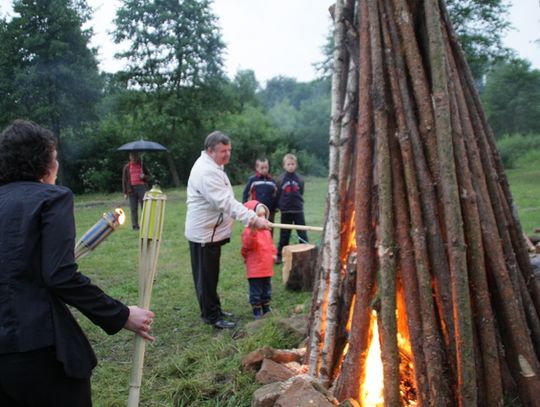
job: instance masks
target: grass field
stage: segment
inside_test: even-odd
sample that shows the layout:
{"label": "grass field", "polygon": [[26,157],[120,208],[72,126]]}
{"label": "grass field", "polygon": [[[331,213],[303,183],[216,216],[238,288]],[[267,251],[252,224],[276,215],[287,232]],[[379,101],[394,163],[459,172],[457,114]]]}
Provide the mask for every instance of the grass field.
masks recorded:
{"label": "grass field", "polygon": [[[251,310],[247,300],[247,283],[240,253],[240,235],[242,226],[236,223],[231,243],[224,246],[219,291],[224,309],[236,313],[240,328],[233,332],[218,331],[200,322],[191,276],[188,246],[183,234],[185,211],[185,189],[166,191],[168,198],[164,233],[151,307],[156,314],[153,331],[158,340],[147,348],[140,406],[224,406],[235,407],[250,406],[252,392],[259,387],[254,380],[254,375],[240,370],[240,359],[245,353],[266,345],[282,348],[297,346],[296,339],[281,330],[277,321],[292,314],[296,305],[302,304],[306,313],[310,303],[310,294],[284,291],[278,266],[273,281],[273,316],[265,320],[260,330],[247,332],[243,327],[252,320]],[[131,305],[137,302],[137,289],[138,234],[128,224],[116,232],[94,252],[79,261],[81,271],[113,296]],[[127,401],[133,339],[133,335],[126,331],[109,337],[83,317],[79,318],[98,355],[99,363],[92,377],[94,406],[125,406]],[[507,172],[515,202],[518,208],[524,231],[529,234],[540,225],[540,169],[515,169]],[[117,206],[128,207],[119,194],[106,196],[90,195],[76,197],[76,215],[78,235],[82,235],[103,213]],[[322,225],[327,185],[326,179],[311,178],[306,180],[306,221],[312,225]],[[311,233],[310,240],[317,243],[320,235]],[[237,187],[235,196],[240,196],[241,190]]]}

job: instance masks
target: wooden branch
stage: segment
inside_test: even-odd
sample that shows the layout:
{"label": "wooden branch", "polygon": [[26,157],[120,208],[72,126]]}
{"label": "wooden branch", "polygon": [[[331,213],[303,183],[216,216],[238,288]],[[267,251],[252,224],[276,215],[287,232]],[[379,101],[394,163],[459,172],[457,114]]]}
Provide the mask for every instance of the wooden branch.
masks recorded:
{"label": "wooden branch", "polygon": [[275,223],[269,222],[269,226],[272,228],[277,228],[295,230],[313,231],[317,231],[322,232],[324,227],[308,226],[305,225],[291,224]]}
{"label": "wooden branch", "polygon": [[396,278],[393,230],[392,185],[392,177],[390,161],[389,135],[391,131],[389,124],[386,110],[384,66],[383,62],[380,18],[377,0],[368,0],[368,15],[371,32],[372,93],[376,156],[375,167],[378,175],[377,190],[379,206],[378,220],[380,237],[377,243],[377,250],[380,278],[380,291],[381,309],[378,315],[378,324],[381,340],[381,354],[384,376],[384,396],[385,404],[392,406],[400,404],[399,383],[399,354],[397,344],[396,297]]}
{"label": "wooden branch", "polygon": [[[417,106],[410,102],[410,109],[406,109],[408,124],[418,127],[419,131],[410,133],[411,143],[417,166],[417,173],[423,216],[426,220],[428,251],[431,266],[430,270],[434,277],[435,299],[437,303],[437,310],[442,321],[441,327],[448,361],[454,371],[455,351],[455,336],[450,287],[450,274],[440,222],[442,218],[438,208],[438,199],[435,188],[434,183],[438,178],[438,164],[437,151],[435,143],[433,112],[428,84],[415,34],[410,11],[405,0],[393,0],[394,8],[394,15],[399,31],[399,41],[403,46],[403,53],[406,64],[403,69],[411,78],[412,94]],[[425,139],[430,140],[424,149]],[[418,120],[414,113],[418,109]],[[400,86],[405,87],[405,80]]]}
{"label": "wooden branch", "polygon": [[[349,75],[350,55],[345,53],[346,47],[346,34],[348,27],[345,21],[351,21],[354,11],[354,0],[349,0],[344,4],[338,0],[336,4],[336,29],[335,33],[336,51],[334,55],[334,72],[332,80],[333,85],[332,100],[332,120],[330,130],[331,143],[335,143],[329,162],[329,205],[327,229],[329,254],[324,258],[323,267],[327,269],[328,279],[328,289],[326,309],[326,321],[319,374],[323,380],[332,376],[332,366],[334,358],[335,334],[337,326],[338,293],[341,274],[340,259],[340,238],[335,238],[340,236],[341,216],[339,202],[339,187],[338,180],[340,167],[339,144],[344,112],[344,104],[347,98],[347,79]],[[342,87],[334,87],[334,82],[345,83]]]}
{"label": "wooden branch", "polygon": [[355,304],[351,324],[355,328],[350,332],[349,343],[349,348],[342,365],[341,373],[336,381],[334,393],[340,401],[349,398],[358,400],[359,384],[365,372],[365,360],[368,343],[368,335],[370,319],[370,315],[367,311],[371,302],[375,286],[374,241],[374,233],[372,219],[371,195],[373,182],[372,161],[373,157],[372,120],[369,85],[371,81],[371,63],[369,39],[369,24],[367,18],[367,2],[359,2],[359,20],[360,27],[359,46],[359,122],[356,145],[356,151],[363,151],[362,157],[356,156],[355,212],[357,256],[357,270]]}
{"label": "wooden branch", "polygon": [[[324,318],[327,322],[323,325],[318,323],[316,327],[317,335],[312,337],[310,372],[313,376],[322,375],[323,379],[329,376],[329,361],[333,360],[333,339],[335,328],[335,311],[340,269],[339,262],[339,240],[335,237],[339,235],[340,226],[339,193],[338,179],[339,175],[339,142],[345,95],[347,74],[350,59],[345,44],[345,4],[344,0],[337,0],[332,13],[335,21],[334,39],[335,43],[332,83],[331,119],[330,128],[329,185],[326,229],[321,251],[321,276],[318,287],[321,302],[318,308],[318,319]],[[323,339],[323,348],[319,351],[321,337]],[[354,10],[354,2],[349,0],[349,4]]]}
{"label": "wooden branch", "polygon": [[[442,339],[439,333],[432,291],[432,281],[429,271],[430,265],[426,232],[422,215],[422,207],[429,214],[433,216],[433,205],[429,203],[427,198],[431,195],[432,189],[425,186],[430,184],[430,177],[421,147],[419,134],[413,111],[412,100],[408,87],[400,41],[394,19],[389,19],[389,24],[392,48],[391,54],[395,57],[395,72],[399,91],[393,88],[392,93],[395,108],[397,112],[399,139],[410,214],[410,232],[414,249],[416,271],[418,278],[419,305],[421,310],[422,322],[423,353],[426,361],[429,391],[429,398],[434,405],[450,406],[450,384],[443,373],[447,370],[442,343]],[[391,15],[391,2],[387,0],[387,14]],[[389,74],[390,78],[394,78],[394,71],[390,69]],[[413,154],[414,146],[411,140],[416,140],[416,150]],[[417,178],[421,183],[424,188],[418,186]]]}
{"label": "wooden branch", "polygon": [[[457,168],[463,192],[461,194],[462,205],[464,209],[464,223],[468,240],[468,254],[470,266],[471,289],[474,306],[475,325],[479,339],[478,353],[480,357],[480,362],[477,366],[478,378],[482,377],[483,388],[479,386],[479,397],[489,405],[501,405],[503,401],[503,390],[497,339],[494,323],[494,319],[486,273],[486,265],[484,259],[484,249],[480,218],[477,200],[478,191],[473,186],[473,176],[470,167],[470,160],[463,160],[463,164]],[[453,90],[453,112],[454,143],[457,157],[467,157],[465,134],[469,137],[473,137],[473,130],[469,115],[468,107],[465,101],[454,59],[451,52],[447,52]]]}
{"label": "wooden branch", "polygon": [[474,364],[474,348],[469,286],[466,258],[466,250],[456,174],[454,149],[452,142],[452,131],[450,105],[447,85],[448,81],[448,75],[446,67],[445,48],[441,28],[438,0],[426,0],[424,4],[429,42],[429,58],[431,71],[432,89],[432,99],[434,107],[442,198],[445,218],[446,240],[448,248],[455,329],[457,377],[458,381],[457,396],[460,405],[477,405],[476,382],[476,370]]}

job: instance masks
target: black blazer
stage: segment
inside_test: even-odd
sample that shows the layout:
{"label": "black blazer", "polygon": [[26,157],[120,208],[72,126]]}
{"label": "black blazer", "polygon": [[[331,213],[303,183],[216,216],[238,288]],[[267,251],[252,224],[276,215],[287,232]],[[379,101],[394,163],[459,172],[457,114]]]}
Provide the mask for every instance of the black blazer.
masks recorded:
{"label": "black blazer", "polygon": [[29,351],[49,346],[55,346],[58,360],[63,364],[66,374],[71,377],[82,378],[89,377],[97,362],[95,355],[86,337],[66,305],[72,305],[110,335],[118,332],[124,325],[129,315],[129,308],[108,296],[85,276],[78,272],[74,257],[75,231],[72,193],[68,188],[34,182],[13,182],[0,187],[0,354]]}

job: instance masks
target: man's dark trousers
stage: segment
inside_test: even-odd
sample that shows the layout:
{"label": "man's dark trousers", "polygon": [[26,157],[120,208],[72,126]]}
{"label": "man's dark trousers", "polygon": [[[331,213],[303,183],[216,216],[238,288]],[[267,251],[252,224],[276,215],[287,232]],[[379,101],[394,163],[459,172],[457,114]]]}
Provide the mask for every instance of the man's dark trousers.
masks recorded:
{"label": "man's dark trousers", "polygon": [[221,304],[217,289],[219,279],[221,246],[229,240],[220,242],[202,244],[189,241],[193,279],[194,281],[195,289],[201,312],[201,317],[204,321],[212,324],[221,319]]}

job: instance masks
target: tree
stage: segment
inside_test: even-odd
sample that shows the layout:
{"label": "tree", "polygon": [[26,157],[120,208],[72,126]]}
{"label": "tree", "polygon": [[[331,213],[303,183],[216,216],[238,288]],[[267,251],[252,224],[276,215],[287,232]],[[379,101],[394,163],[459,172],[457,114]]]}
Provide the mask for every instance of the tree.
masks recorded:
{"label": "tree", "polygon": [[94,108],[100,97],[101,88],[95,53],[89,46],[92,29],[81,29],[90,16],[90,10],[84,0],[44,0],[39,2],[28,0],[18,0],[13,3],[14,17],[0,28],[0,41],[3,49],[0,65],[0,86],[7,94],[10,107],[2,117],[4,124],[17,117],[25,117],[51,128],[58,139],[60,156],[62,154],[61,131],[69,127],[78,127],[84,122],[96,119]]}
{"label": "tree", "polygon": [[37,2],[28,0],[14,1],[15,15],[2,32],[3,36],[2,43],[7,42],[5,52],[11,56],[13,81],[12,86],[13,99],[16,105],[16,114],[29,117],[51,127],[58,136],[62,127],[75,126],[88,119],[95,118],[91,113],[100,93],[99,79],[95,50],[89,49],[89,43],[92,33],[91,29],[82,30],[82,26],[90,19],[90,11],[84,0],[49,0]]}
{"label": "tree", "polygon": [[540,134],[540,77],[540,70],[531,69],[530,62],[520,59],[515,59],[497,64],[492,71],[488,73],[485,87],[482,97],[483,102],[489,122],[496,136],[533,133]]}
{"label": "tree", "polygon": [[510,24],[507,19],[509,5],[507,0],[446,0],[447,6],[451,21],[466,55],[468,63],[477,81],[486,72],[493,63],[508,56],[508,50],[502,46],[502,39]]}
{"label": "tree", "polygon": [[[186,179],[189,172],[189,166],[197,155],[200,148],[202,134],[208,131],[205,126],[213,121],[210,117],[229,104],[223,99],[229,96],[219,93],[226,82],[222,70],[222,52],[224,47],[216,21],[210,7],[210,0],[124,0],[116,15],[114,37],[115,42],[128,41],[128,50],[116,55],[129,61],[127,70],[118,74],[121,80],[127,81],[129,87],[145,95],[134,100],[144,100],[144,104],[135,104],[131,113],[142,136],[151,134],[152,138],[167,146],[175,160],[168,161],[175,174],[174,164]],[[174,174],[175,181],[180,178]]]}
{"label": "tree", "polygon": [[115,23],[114,39],[116,43],[127,41],[131,43],[127,51],[117,54],[118,57],[128,59],[130,63],[126,73],[133,84],[148,90],[177,90],[186,86],[197,86],[213,78],[222,77],[222,58],[221,53],[224,47],[216,22],[216,18],[211,12],[209,0],[186,0],[180,2],[176,0],[124,0],[123,4],[117,12]]}

